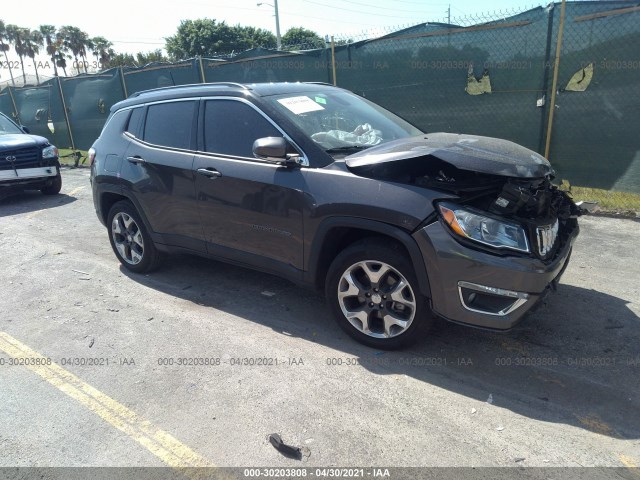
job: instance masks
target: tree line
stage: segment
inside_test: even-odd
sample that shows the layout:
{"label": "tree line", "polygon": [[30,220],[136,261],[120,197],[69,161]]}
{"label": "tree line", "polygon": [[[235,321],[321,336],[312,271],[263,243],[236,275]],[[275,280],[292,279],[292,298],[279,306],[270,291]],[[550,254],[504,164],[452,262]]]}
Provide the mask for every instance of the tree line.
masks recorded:
{"label": "tree line", "polygon": [[[116,52],[111,41],[101,36],[91,37],[78,27],[67,25],[59,28],[53,25],[40,25],[36,30],[9,24],[0,19],[0,51],[4,56],[7,67],[11,67],[9,56],[11,49],[18,56],[24,84],[26,82],[25,59],[32,58],[37,83],[40,83],[38,67],[53,66],[54,76],[59,76],[59,68],[66,77],[70,67],[72,74],[88,73],[88,67],[98,70],[121,66],[137,67],[153,62],[163,62],[174,61],[197,56],[203,57],[235,53],[257,47],[276,48],[276,37],[270,31],[249,26],[229,25],[225,22],[207,18],[182,21],[175,34],[165,39],[165,46],[168,56],[165,56],[161,49],[133,54]],[[282,43],[287,50],[321,48],[325,46],[325,41],[316,33],[302,27],[295,27],[288,30],[282,37]],[[42,64],[34,59],[41,53],[46,53],[51,63]],[[87,59],[91,54],[95,61]]]}

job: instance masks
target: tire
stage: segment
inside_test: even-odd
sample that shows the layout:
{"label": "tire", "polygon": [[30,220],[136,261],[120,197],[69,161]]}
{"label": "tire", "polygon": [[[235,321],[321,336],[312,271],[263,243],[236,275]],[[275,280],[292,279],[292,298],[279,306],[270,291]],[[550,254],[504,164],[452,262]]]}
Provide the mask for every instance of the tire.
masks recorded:
{"label": "tire", "polygon": [[58,172],[51,182],[51,183],[47,185],[40,189],[41,193],[45,195],[57,195],[61,190],[62,184],[62,180],[60,172]]}
{"label": "tire", "polygon": [[428,299],[420,293],[417,279],[412,264],[404,251],[399,245],[382,240],[372,238],[357,242],[343,250],[334,260],[329,269],[325,285],[326,297],[332,311],[339,325],[346,333],[359,342],[377,349],[398,349],[409,345],[424,337],[434,321],[434,316],[430,309]]}
{"label": "tire", "polygon": [[156,269],[160,264],[161,256],[149,234],[139,214],[131,202],[127,201],[121,201],[114,204],[109,211],[107,224],[110,243],[116,256],[123,266],[134,273],[145,273]]}

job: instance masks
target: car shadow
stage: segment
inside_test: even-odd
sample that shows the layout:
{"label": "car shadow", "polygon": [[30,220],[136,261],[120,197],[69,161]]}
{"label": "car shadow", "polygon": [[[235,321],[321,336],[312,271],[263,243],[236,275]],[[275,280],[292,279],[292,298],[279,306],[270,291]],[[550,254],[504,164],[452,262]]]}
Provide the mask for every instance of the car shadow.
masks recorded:
{"label": "car shadow", "polygon": [[345,353],[327,361],[339,362],[352,360],[376,375],[403,374],[426,383],[542,421],[567,424],[614,438],[640,438],[640,416],[630,413],[637,410],[640,388],[640,319],[622,299],[600,292],[564,284],[517,327],[504,333],[469,328],[437,320],[429,335],[408,350],[392,352],[374,350],[353,341],[337,326],[321,294],[298,287],[277,277],[197,257],[176,256],[168,258],[162,269],[149,275],[136,275],[121,267],[122,273],[140,284],[205,307],[211,307],[271,328],[280,334],[299,337]]}
{"label": "car shadow", "polygon": [[4,217],[22,214],[45,209],[53,208],[68,204],[77,201],[76,197],[64,194],[52,195],[44,195],[38,191],[25,191],[5,197],[0,196],[0,217]]}

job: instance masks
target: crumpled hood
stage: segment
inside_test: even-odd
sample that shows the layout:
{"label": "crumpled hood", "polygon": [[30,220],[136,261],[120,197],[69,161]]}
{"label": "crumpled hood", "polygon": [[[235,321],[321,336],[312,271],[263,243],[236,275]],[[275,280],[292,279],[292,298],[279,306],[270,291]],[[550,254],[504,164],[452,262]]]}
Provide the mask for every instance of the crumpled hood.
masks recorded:
{"label": "crumpled hood", "polygon": [[0,152],[38,146],[44,146],[49,144],[48,140],[41,136],[25,134],[6,134],[4,135],[0,135]]}
{"label": "crumpled hood", "polygon": [[345,157],[346,165],[350,168],[367,167],[421,157],[425,157],[424,161],[428,162],[430,157],[435,157],[452,165],[458,169],[499,176],[523,178],[541,178],[553,173],[550,163],[542,156],[535,152],[510,141],[488,137],[447,133],[432,133],[388,142]]}

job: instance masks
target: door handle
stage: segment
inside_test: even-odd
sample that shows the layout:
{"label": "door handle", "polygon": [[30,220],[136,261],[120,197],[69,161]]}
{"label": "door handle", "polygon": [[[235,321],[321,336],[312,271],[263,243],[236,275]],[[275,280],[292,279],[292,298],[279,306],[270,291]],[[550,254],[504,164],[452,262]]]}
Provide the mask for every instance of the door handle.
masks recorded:
{"label": "door handle", "polygon": [[222,176],[222,174],[218,171],[212,168],[201,168],[197,170],[197,173],[209,178],[214,179]]}
{"label": "door handle", "polygon": [[133,164],[137,164],[146,163],[146,160],[143,158],[139,156],[129,156],[131,157],[127,157],[127,161],[128,161]]}

